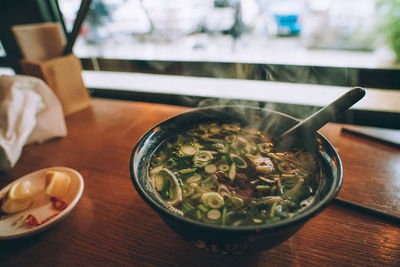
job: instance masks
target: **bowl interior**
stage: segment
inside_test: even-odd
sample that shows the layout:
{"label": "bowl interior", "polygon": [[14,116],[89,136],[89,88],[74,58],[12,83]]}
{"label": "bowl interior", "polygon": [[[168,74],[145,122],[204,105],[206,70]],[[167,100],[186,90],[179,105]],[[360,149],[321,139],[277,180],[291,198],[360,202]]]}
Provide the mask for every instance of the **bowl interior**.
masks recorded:
{"label": "bowl interior", "polygon": [[250,107],[234,106],[217,106],[197,109],[175,116],[157,125],[148,131],[139,141],[133,150],[130,163],[131,175],[134,185],[141,196],[150,206],[163,215],[168,217],[172,217],[185,223],[215,229],[239,231],[257,229],[274,229],[292,224],[303,222],[318,213],[330,202],[340,189],[342,178],[342,168],[340,159],[337,153],[331,144],[322,136],[317,134],[315,140],[315,151],[320,165],[322,178],[316,194],[316,201],[308,208],[296,216],[273,224],[269,224],[253,226],[242,226],[238,227],[213,225],[195,221],[176,214],[172,212],[157,198],[148,180],[149,176],[148,172],[150,159],[159,146],[169,137],[180,133],[196,124],[211,121],[222,121],[239,122],[243,125],[252,125],[268,135],[269,136],[276,136],[297,123],[297,120],[287,115],[277,112],[269,110]]}

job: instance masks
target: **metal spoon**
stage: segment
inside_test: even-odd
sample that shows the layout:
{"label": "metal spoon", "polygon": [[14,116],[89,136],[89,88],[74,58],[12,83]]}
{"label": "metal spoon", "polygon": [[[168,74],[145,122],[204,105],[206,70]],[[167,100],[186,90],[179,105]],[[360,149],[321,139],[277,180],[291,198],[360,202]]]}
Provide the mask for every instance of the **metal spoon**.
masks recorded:
{"label": "metal spoon", "polygon": [[291,128],[282,133],[276,140],[278,143],[278,150],[285,150],[295,144],[301,142],[305,145],[313,140],[315,135],[317,131],[331,120],[340,114],[348,109],[364,97],[365,93],[364,89],[359,87],[355,87],[347,92],[343,95],[330,104],[319,110],[297,124]]}

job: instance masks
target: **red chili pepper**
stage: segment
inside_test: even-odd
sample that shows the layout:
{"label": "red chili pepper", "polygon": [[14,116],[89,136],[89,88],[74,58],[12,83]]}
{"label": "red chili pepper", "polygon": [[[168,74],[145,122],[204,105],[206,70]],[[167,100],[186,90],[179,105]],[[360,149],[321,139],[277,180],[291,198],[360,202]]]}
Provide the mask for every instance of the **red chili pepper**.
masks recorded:
{"label": "red chili pepper", "polygon": [[55,209],[60,210],[64,210],[68,205],[67,203],[54,197],[51,197],[52,204]]}
{"label": "red chili pepper", "polygon": [[31,214],[27,216],[25,220],[25,223],[27,223],[32,226],[36,226],[35,227],[40,225],[39,221],[32,215]]}
{"label": "red chili pepper", "polygon": [[[43,220],[39,223],[39,221],[32,215],[31,214],[26,217],[25,222],[26,223],[30,225],[35,227],[45,223],[57,216],[60,213],[56,213],[52,215]],[[68,205],[67,203],[54,197],[51,197],[51,201],[54,208],[61,211],[65,209]]]}
{"label": "red chili pepper", "polygon": [[31,214],[26,217],[25,222],[26,223],[32,226],[36,227],[47,222],[58,215],[60,213],[57,213],[50,216],[43,220],[39,223],[39,221],[32,215]]}
{"label": "red chili pepper", "polygon": [[40,225],[41,224],[43,224],[55,217],[60,213],[55,213],[57,214],[54,214],[41,221]]}

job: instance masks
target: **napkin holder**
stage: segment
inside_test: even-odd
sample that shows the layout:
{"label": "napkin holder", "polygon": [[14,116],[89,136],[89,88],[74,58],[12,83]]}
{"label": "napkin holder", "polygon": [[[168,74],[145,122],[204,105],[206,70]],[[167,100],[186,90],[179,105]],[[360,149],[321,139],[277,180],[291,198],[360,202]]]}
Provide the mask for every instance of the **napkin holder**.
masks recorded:
{"label": "napkin holder", "polygon": [[68,54],[70,55],[56,57],[46,60],[39,61],[26,59],[22,59],[20,62],[22,69],[25,74],[39,78],[46,82],[47,84],[53,91],[60,101],[63,108],[64,115],[66,116],[85,108],[90,105],[90,97],[87,89],[84,84],[81,73],[82,73],[82,66],[80,60],[73,54]]}

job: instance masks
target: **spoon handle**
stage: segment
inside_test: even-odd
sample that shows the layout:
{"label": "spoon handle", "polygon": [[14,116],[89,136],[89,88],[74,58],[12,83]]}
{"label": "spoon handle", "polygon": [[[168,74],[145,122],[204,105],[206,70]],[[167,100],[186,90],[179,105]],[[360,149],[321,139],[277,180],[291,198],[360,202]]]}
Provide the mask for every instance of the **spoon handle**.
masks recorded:
{"label": "spoon handle", "polygon": [[290,135],[295,135],[305,133],[311,133],[315,132],[331,120],[341,113],[348,109],[362,98],[363,98],[365,94],[365,90],[359,87],[355,87],[347,92],[336,100],[300,122],[280,135],[278,139],[281,139]]}

